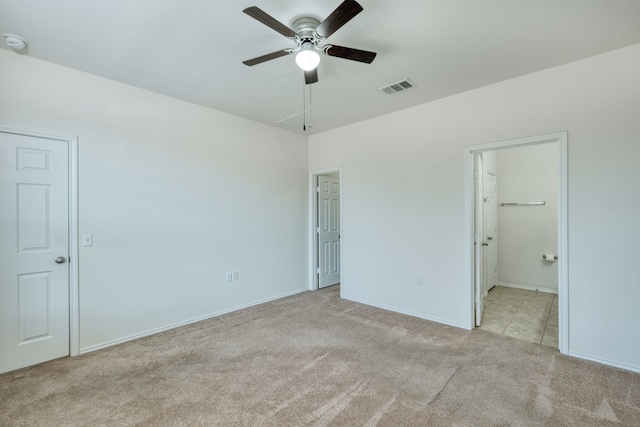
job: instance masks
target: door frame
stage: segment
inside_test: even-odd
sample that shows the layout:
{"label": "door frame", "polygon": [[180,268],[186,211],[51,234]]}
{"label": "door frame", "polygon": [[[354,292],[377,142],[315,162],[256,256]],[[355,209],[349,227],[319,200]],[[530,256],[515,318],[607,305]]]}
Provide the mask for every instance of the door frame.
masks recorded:
{"label": "door frame", "polygon": [[465,148],[465,248],[465,260],[467,299],[469,305],[467,326],[470,330],[474,328],[475,319],[474,315],[475,301],[474,297],[475,285],[474,275],[475,271],[474,248],[475,227],[474,222],[474,153],[549,143],[557,143],[559,172],[558,179],[558,271],[559,349],[562,354],[569,354],[569,303],[568,250],[568,132],[561,132],[470,146]]}
{"label": "door frame", "polygon": [[482,245],[486,237],[484,234],[484,205],[483,201],[484,195],[484,159],[480,152],[473,153],[473,165],[474,185],[473,190],[474,196],[474,207],[473,211],[474,217],[474,314],[474,327],[480,326],[483,312],[484,300],[484,292],[486,275],[485,270],[485,253]]}
{"label": "door frame", "polygon": [[339,210],[340,232],[341,236],[340,241],[340,293],[342,297],[345,288],[344,261],[344,247],[343,208],[343,180],[342,167],[333,168],[315,171],[310,174],[309,185],[309,251],[309,290],[319,290],[319,280],[317,271],[319,267],[318,258],[318,241],[317,228],[319,225],[317,220],[318,216],[317,189],[318,181],[319,176],[337,173],[339,180]]}
{"label": "door frame", "polygon": [[78,222],[78,164],[77,159],[78,155],[78,138],[55,135],[32,131],[0,126],[0,133],[32,137],[65,142],[67,145],[69,165],[68,177],[69,211],[69,289],[69,356],[75,356],[79,355],[79,267]]}

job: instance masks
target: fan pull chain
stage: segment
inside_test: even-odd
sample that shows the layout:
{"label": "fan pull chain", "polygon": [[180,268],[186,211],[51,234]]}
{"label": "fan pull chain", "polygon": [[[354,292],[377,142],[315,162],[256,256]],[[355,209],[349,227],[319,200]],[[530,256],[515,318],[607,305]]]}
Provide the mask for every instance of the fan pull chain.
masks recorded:
{"label": "fan pull chain", "polygon": [[303,131],[307,132],[306,131],[306,84],[303,84]]}
{"label": "fan pull chain", "polygon": [[306,115],[307,111],[306,96],[306,87],[309,86],[309,106],[311,106],[312,102],[312,85],[310,84],[306,84],[306,82],[303,86],[303,131],[306,131]]}

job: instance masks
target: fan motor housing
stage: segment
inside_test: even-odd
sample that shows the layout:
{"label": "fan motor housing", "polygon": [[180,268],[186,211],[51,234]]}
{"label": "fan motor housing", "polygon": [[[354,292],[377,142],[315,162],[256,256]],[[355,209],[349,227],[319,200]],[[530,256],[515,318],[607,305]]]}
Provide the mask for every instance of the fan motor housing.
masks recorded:
{"label": "fan motor housing", "polygon": [[319,26],[321,22],[318,18],[310,16],[302,16],[295,19],[292,23],[292,28],[302,40],[311,40],[315,39],[314,34],[315,29]]}

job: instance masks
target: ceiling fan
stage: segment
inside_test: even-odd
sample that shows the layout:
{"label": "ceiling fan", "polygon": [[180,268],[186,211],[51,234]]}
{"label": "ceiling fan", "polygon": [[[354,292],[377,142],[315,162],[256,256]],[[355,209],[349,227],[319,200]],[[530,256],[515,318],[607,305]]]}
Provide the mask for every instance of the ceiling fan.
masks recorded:
{"label": "ceiling fan", "polygon": [[304,71],[306,85],[318,82],[317,67],[320,61],[319,52],[329,56],[337,57],[370,64],[376,58],[376,53],[357,49],[329,44],[322,46],[318,45],[339,29],[364,9],[354,0],[346,0],[331,13],[324,21],[320,22],[317,18],[310,16],[303,16],[296,19],[292,24],[293,30],[255,6],[245,8],[243,12],[295,42],[297,47],[280,50],[248,60],[242,62],[249,67],[274,59],[296,53],[296,62]]}

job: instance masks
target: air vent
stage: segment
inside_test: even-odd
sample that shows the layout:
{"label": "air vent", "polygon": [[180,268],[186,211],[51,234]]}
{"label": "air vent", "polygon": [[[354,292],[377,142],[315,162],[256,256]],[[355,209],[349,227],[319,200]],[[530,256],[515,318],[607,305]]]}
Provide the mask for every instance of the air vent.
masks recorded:
{"label": "air vent", "polygon": [[301,112],[281,120],[277,121],[277,125],[278,124],[293,128],[302,128],[305,122],[307,126],[314,122],[320,119],[315,117],[308,112],[306,114],[306,118],[304,112]]}
{"label": "air vent", "polygon": [[407,90],[416,86],[408,79],[406,79],[395,83],[388,86],[380,88],[383,92],[390,95]]}

